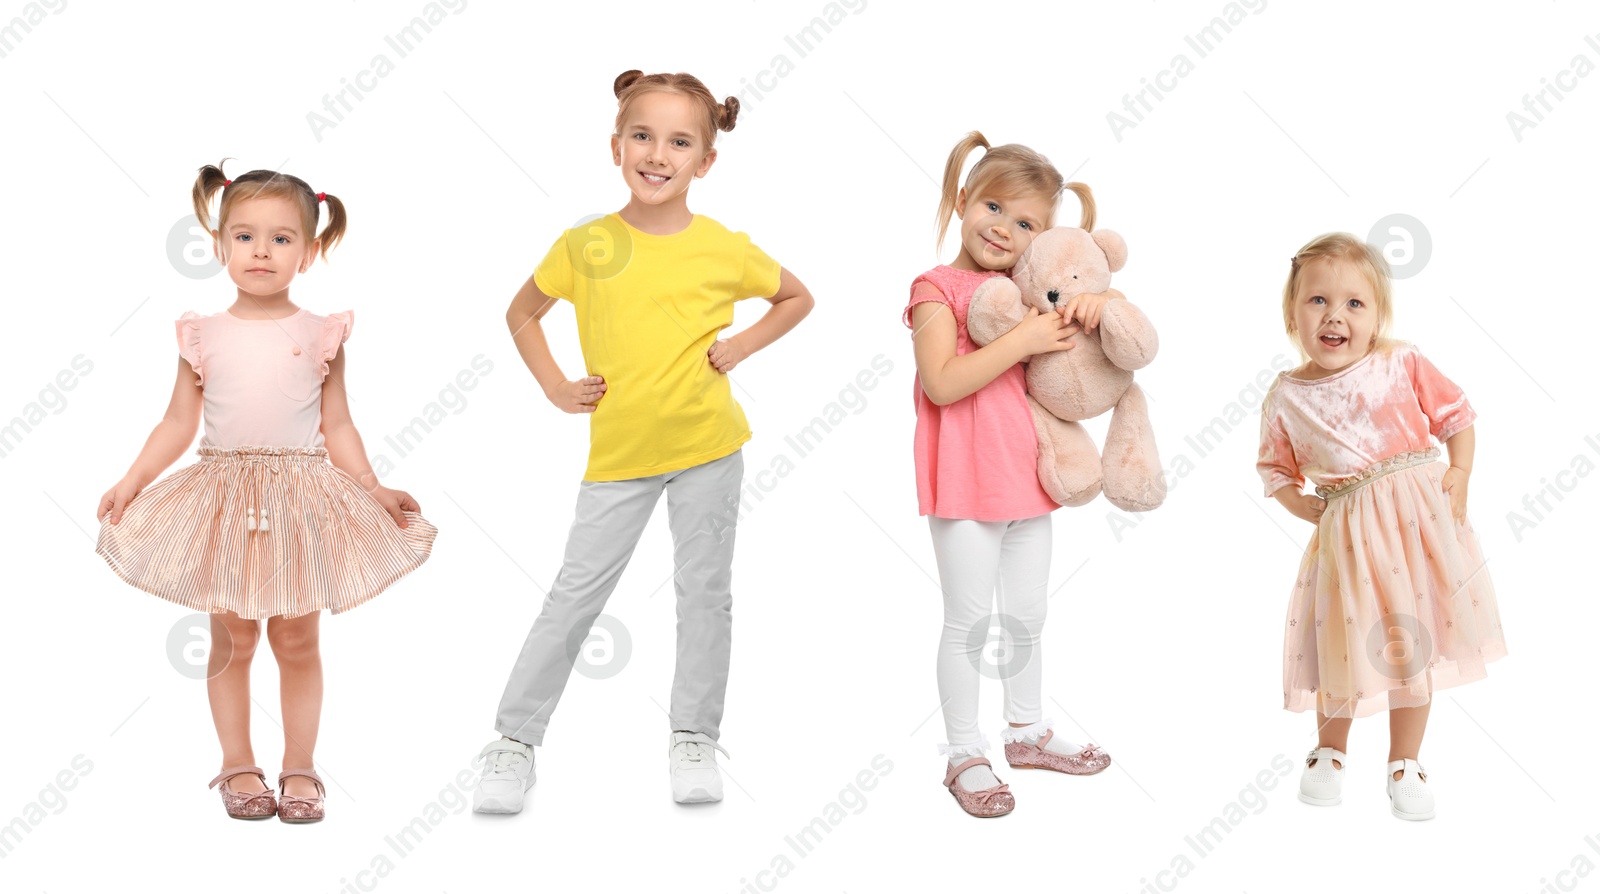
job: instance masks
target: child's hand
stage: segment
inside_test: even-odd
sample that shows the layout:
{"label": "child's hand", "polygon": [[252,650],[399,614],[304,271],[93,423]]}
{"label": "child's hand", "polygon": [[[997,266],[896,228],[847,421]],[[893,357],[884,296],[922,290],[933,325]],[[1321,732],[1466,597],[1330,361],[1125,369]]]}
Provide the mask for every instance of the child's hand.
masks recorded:
{"label": "child's hand", "polygon": [[1030,304],[1023,318],[1013,331],[1019,332],[1027,356],[1074,348],[1077,343],[1070,338],[1081,331],[1081,327],[1068,322],[1066,317],[1057,311],[1041,313]]}
{"label": "child's hand", "polygon": [[111,524],[118,524],[127,505],[143,488],[129,478],[124,478],[111,488],[100,500],[97,512],[97,521],[103,521],[109,512]]}
{"label": "child's hand", "polygon": [[1085,330],[1093,330],[1098,326],[1103,308],[1112,299],[1125,297],[1118,290],[1110,289],[1103,293],[1082,293],[1071,298],[1059,311],[1066,320],[1079,320]]}
{"label": "child's hand", "polygon": [[711,363],[719,372],[724,373],[730,372],[743,360],[748,358],[749,354],[746,350],[731,338],[716,341],[708,350],[707,355]]}
{"label": "child's hand", "polygon": [[567,413],[594,413],[596,403],[608,388],[602,376],[589,376],[573,381],[565,381],[558,385],[546,395],[556,407]]}
{"label": "child's hand", "polygon": [[1443,476],[1442,488],[1448,495],[1452,513],[1457,521],[1465,521],[1469,473],[1452,465]]}
{"label": "child's hand", "polygon": [[1296,516],[1314,524],[1320,524],[1320,518],[1327,505],[1326,501],[1314,494],[1300,494],[1284,502],[1285,507]]}
{"label": "child's hand", "polygon": [[403,513],[407,511],[420,512],[420,506],[407,492],[380,485],[370,492],[373,499],[389,513],[400,528],[407,528],[410,524]]}

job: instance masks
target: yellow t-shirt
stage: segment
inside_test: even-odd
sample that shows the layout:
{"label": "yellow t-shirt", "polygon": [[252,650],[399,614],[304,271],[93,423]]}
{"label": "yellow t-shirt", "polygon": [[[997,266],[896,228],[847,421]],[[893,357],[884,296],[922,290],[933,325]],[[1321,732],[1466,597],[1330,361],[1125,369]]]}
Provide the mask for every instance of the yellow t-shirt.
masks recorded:
{"label": "yellow t-shirt", "polygon": [[711,218],[696,214],[686,229],[665,236],[640,232],[613,213],[563,232],[533,273],[536,286],[547,295],[573,302],[587,374],[602,376],[608,387],[590,417],[590,451],[585,480],[608,481],[644,477],[693,466],[729,455],[752,437],[742,407],[733,398],[728,377],[714,368],[706,354],[721,330],[732,324],[735,300],[776,295],[781,267],[741,232],[732,232]]}

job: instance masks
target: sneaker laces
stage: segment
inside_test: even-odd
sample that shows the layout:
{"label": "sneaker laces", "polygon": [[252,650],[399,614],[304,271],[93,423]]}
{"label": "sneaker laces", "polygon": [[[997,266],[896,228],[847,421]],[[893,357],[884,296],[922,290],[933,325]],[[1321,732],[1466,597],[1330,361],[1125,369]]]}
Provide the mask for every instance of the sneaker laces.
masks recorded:
{"label": "sneaker laces", "polygon": [[510,773],[514,775],[515,771],[513,769],[514,757],[522,754],[521,752],[510,748],[496,748],[489,751],[486,755],[489,759],[487,770],[490,775]]}

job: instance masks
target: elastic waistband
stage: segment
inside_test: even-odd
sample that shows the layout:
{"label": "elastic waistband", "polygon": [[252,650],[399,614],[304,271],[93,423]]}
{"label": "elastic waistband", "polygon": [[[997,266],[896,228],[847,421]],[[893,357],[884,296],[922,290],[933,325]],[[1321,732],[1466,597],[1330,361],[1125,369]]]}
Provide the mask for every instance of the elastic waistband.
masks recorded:
{"label": "elastic waistband", "polygon": [[327,452],[326,447],[283,447],[247,446],[228,448],[209,446],[202,446],[197,449],[197,454],[205,461],[231,461],[238,460],[319,462],[326,460]]}
{"label": "elastic waistband", "polygon": [[1434,446],[1423,450],[1405,452],[1380,461],[1369,466],[1356,475],[1342,480],[1336,485],[1325,485],[1317,487],[1315,491],[1318,497],[1327,500],[1344,495],[1391,473],[1434,461],[1441,455],[1438,447]]}

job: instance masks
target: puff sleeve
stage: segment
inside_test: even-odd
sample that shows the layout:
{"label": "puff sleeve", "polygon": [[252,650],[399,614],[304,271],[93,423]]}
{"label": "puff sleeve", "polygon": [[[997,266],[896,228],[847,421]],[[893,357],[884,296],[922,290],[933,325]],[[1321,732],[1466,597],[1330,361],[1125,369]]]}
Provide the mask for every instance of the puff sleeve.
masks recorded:
{"label": "puff sleeve", "polygon": [[325,318],[320,336],[319,357],[321,363],[320,376],[325,379],[329,371],[329,364],[337,355],[341,346],[349,337],[353,323],[353,310],[328,314]]}
{"label": "puff sleeve", "polygon": [[913,328],[913,309],[915,305],[930,300],[939,302],[945,305],[955,314],[955,307],[953,301],[941,291],[933,281],[923,276],[919,276],[912,284],[910,300],[903,310],[902,315],[902,323],[909,328]]}
{"label": "puff sleeve", "polygon": [[1262,479],[1264,487],[1264,495],[1269,497],[1285,486],[1293,486],[1300,490],[1304,489],[1305,479],[1300,472],[1291,441],[1271,408],[1270,394],[1268,400],[1263,404],[1260,443],[1256,468]]}
{"label": "puff sleeve", "polygon": [[1429,421],[1429,432],[1442,443],[1474,423],[1476,416],[1463,391],[1452,381],[1445,376],[1413,346],[1408,346],[1405,358],[1405,365],[1420,408]]}
{"label": "puff sleeve", "polygon": [[181,357],[187,361],[197,375],[196,384],[203,386],[204,382],[202,351],[202,316],[193,311],[186,311],[175,323],[176,336]]}

